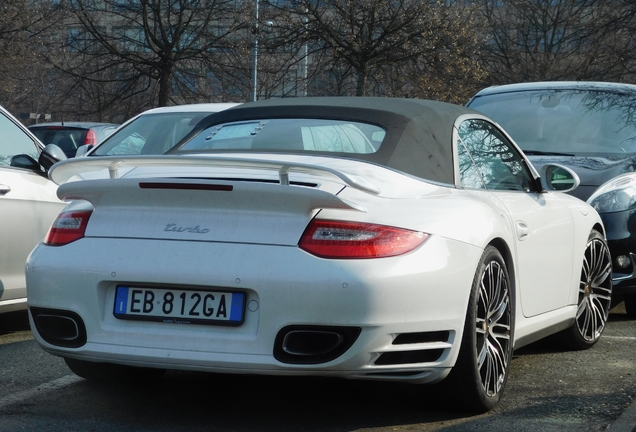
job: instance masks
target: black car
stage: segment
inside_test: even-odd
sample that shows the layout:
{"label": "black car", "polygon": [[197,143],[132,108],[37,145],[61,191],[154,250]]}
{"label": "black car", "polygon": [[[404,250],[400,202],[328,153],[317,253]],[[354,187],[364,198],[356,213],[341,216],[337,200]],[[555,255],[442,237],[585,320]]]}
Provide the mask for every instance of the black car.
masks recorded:
{"label": "black car", "polygon": [[624,299],[628,316],[636,317],[636,172],[636,85],[595,82],[539,82],[491,87],[478,92],[467,106],[481,111],[501,124],[523,150],[538,170],[546,163],[557,163],[570,167],[579,175],[581,183],[572,194],[591,204],[600,213],[605,226],[613,260],[615,304]]}
{"label": "black car", "polygon": [[86,144],[95,146],[115,131],[119,125],[111,123],[77,122],[58,122],[56,123],[43,123],[30,126],[29,129],[39,140],[45,144],[55,144],[62,149],[68,158],[75,157],[78,148]]}

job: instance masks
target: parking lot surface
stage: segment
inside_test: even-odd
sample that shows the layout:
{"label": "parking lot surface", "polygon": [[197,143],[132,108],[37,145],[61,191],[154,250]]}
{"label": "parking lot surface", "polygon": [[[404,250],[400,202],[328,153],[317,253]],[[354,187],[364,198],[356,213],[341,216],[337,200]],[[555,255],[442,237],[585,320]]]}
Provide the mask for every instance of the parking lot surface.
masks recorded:
{"label": "parking lot surface", "polygon": [[607,431],[632,432],[636,426],[636,404],[632,404],[636,396],[636,328],[619,307],[612,311],[606,332],[599,343],[589,351],[563,351],[548,341],[531,345],[515,352],[506,393],[499,406],[487,414],[476,416],[454,411],[452,401],[438,399],[435,387],[318,378],[278,377],[211,374],[171,370],[164,378],[148,385],[97,384],[77,378],[66,367],[63,360],[43,352],[32,339],[24,313],[0,317],[0,356],[4,364],[0,371],[0,431],[34,430],[105,431],[183,431],[203,430],[224,431],[358,431],[377,432],[400,431]]}

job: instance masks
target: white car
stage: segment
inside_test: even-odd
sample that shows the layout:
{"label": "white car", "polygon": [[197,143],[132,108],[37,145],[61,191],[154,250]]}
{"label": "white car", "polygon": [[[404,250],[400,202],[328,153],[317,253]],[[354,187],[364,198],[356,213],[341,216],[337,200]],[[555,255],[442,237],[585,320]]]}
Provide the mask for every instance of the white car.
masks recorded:
{"label": "white car", "polygon": [[[284,99],[248,103],[211,116],[201,128],[164,156],[80,158],[55,164],[50,174],[62,199],[75,201],[58,216],[45,240],[32,253],[26,265],[30,316],[36,339],[46,351],[64,358],[73,372],[88,379],[154,378],[164,369],[283,375],[315,375],[422,383],[440,383],[452,392],[452,402],[478,412],[495,407],[506,386],[513,349],[554,333],[575,349],[589,348],[600,339],[608,315],[612,284],[611,262],[599,214],[587,204],[565,193],[578,185],[577,175],[567,168],[546,164],[541,177],[506,133],[490,119],[468,108],[438,102],[402,99],[345,97]],[[78,267],[77,256],[91,257]]]}
{"label": "white car", "polygon": [[97,146],[83,146],[77,155],[102,156],[130,154],[134,155],[143,154],[149,155],[154,154],[162,154],[169,150],[196,127],[199,122],[209,115],[239,105],[238,103],[202,103],[198,104],[187,104],[156,108],[145,111],[128,120],[112,134]]}
{"label": "white car", "polygon": [[58,199],[56,193],[57,185],[48,179],[45,167],[50,167],[55,161],[65,158],[59,148],[53,146],[47,150],[55,148],[57,152],[54,157],[48,152],[43,154],[44,147],[42,143],[2,107],[0,107],[0,313],[23,309],[27,308],[25,274],[24,269],[27,257],[33,248],[44,238],[51,223],[66,204]]}

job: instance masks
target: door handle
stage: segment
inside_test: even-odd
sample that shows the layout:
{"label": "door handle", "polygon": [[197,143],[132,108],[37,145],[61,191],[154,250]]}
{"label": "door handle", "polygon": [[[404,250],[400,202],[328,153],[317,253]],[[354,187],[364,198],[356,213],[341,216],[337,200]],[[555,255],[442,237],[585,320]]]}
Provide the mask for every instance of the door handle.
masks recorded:
{"label": "door handle", "polygon": [[517,236],[520,241],[522,241],[526,239],[529,233],[529,229],[527,225],[524,221],[517,221],[516,224]]}
{"label": "door handle", "polygon": [[0,195],[4,195],[11,191],[11,188],[9,186],[0,184]]}

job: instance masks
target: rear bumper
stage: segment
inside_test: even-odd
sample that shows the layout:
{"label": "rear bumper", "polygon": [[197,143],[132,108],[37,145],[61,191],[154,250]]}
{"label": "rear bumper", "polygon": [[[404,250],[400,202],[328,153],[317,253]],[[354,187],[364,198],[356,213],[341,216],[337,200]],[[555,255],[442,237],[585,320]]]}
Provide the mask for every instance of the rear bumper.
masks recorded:
{"label": "rear bumper", "polygon": [[[317,375],[433,382],[443,379],[454,364],[457,356],[474,272],[482,252],[479,248],[432,236],[423,246],[407,255],[391,258],[364,260],[326,260],[317,258],[294,247],[193,242],[86,238],[62,247],[37,246],[27,261],[27,281],[29,306],[70,312],[80,317],[86,328],[86,343],[78,347],[66,347],[46,342],[31,319],[36,339],[45,350],[55,355],[86,360],[152,367],[236,373]],[[242,325],[235,327],[121,320],[114,316],[115,287],[120,283],[195,287],[199,289],[230,289],[246,293],[246,315]],[[290,326],[336,326],[359,329],[359,334],[349,348],[335,359],[315,364],[292,364],[279,361],[274,354],[280,330]],[[412,334],[405,343],[399,335]]]}

